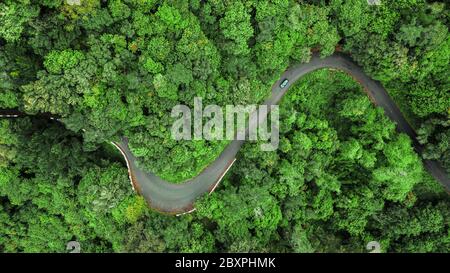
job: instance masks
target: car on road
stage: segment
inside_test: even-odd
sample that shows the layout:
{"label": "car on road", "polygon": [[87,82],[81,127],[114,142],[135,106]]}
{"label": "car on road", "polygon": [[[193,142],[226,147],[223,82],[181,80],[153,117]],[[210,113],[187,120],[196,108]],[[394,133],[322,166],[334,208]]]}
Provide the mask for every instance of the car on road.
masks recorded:
{"label": "car on road", "polygon": [[289,82],[289,80],[288,79],[284,79],[281,83],[280,85],[280,89],[281,87],[282,89],[286,87]]}

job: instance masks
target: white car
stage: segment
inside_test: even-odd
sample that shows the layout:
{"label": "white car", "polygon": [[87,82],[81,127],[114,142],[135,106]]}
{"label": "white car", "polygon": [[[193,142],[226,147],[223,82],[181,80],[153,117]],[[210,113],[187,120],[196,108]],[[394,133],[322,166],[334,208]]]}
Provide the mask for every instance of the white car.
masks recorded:
{"label": "white car", "polygon": [[284,79],[280,85],[280,89],[281,87],[282,89],[286,87],[289,82],[289,80],[288,79]]}

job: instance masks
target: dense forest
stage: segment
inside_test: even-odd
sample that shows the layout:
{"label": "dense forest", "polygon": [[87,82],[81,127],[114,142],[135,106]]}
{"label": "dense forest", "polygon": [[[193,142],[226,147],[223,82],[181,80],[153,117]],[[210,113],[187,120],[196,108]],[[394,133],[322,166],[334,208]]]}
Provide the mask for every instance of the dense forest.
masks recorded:
{"label": "dense forest", "polygon": [[[380,241],[383,252],[448,252],[450,241],[450,206],[448,194],[423,168],[421,157],[438,160],[450,172],[450,61],[449,4],[444,1],[407,0],[381,1],[381,5],[369,5],[366,0],[207,0],[78,0],[2,0],[0,4],[0,109],[14,109],[28,115],[14,119],[0,118],[0,252],[65,252],[67,241],[80,241],[82,252],[365,252],[368,241]],[[425,150],[423,156],[415,153],[408,136],[395,132],[395,124],[385,116],[383,110],[374,106],[358,84],[342,72],[324,69],[305,76],[288,93],[280,105],[280,148],[271,152],[260,151],[258,142],[247,142],[240,152],[238,159],[215,192],[196,201],[197,212],[179,217],[161,214],[149,209],[144,199],[132,191],[123,157],[108,143],[126,135],[141,166],[176,184],[195,176],[220,154],[227,141],[176,141],[171,138],[171,109],[178,104],[193,106],[194,97],[203,97],[203,104],[255,104],[267,97],[273,84],[287,67],[300,62],[308,62],[313,51],[327,57],[336,51],[350,55],[370,76],[383,84],[417,132]],[[60,122],[47,117],[58,117]]]}

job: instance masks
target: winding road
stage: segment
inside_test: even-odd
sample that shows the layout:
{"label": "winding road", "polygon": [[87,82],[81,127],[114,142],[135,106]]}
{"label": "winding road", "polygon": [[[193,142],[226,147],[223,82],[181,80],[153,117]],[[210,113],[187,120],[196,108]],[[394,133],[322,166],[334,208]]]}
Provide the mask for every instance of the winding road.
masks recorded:
{"label": "winding road", "polygon": [[[113,143],[122,153],[127,163],[130,179],[135,190],[144,197],[152,208],[162,212],[180,215],[195,210],[194,205],[195,200],[203,194],[213,191],[234,162],[237,154],[244,142],[240,140],[234,140],[226,147],[220,155],[197,176],[180,184],[174,184],[163,180],[153,173],[140,170],[136,165],[136,159],[129,149],[127,139],[123,139],[121,143]],[[268,105],[277,105],[291,86],[303,76],[313,71],[324,68],[331,68],[341,70],[352,76],[354,80],[361,84],[374,104],[383,108],[387,116],[396,123],[398,132],[407,134],[411,138],[413,146],[418,153],[422,154],[423,148],[419,143],[415,132],[406,120],[397,106],[380,83],[369,78],[360,67],[353,62],[347,55],[337,53],[325,58],[320,58],[316,53],[308,63],[300,64],[288,69],[272,87],[271,96],[263,104]],[[424,165],[428,172],[448,190],[450,190],[450,181],[445,169],[435,160],[423,160]],[[254,119],[249,121],[249,128],[257,125],[258,121]],[[285,88],[280,88],[280,84],[286,79],[290,80]]]}
{"label": "winding road", "polygon": [[[128,147],[128,140],[124,137],[121,142],[112,143],[123,155],[127,164],[130,180],[134,189],[145,198],[150,207],[161,212],[180,215],[194,211],[194,203],[197,198],[206,193],[212,193],[234,162],[237,154],[244,142],[243,140],[234,140],[226,147],[220,155],[197,176],[180,184],[174,184],[166,181],[151,172],[145,172],[138,168],[136,164],[137,160]],[[336,53],[326,58],[320,58],[316,53],[312,57],[310,62],[296,65],[286,70],[272,88],[271,95],[263,104],[271,106],[278,104],[282,98],[293,84],[303,76],[313,71],[324,68],[330,68],[343,71],[353,77],[364,89],[374,104],[384,109],[386,115],[397,125],[396,129],[400,133],[405,133],[411,138],[413,146],[418,154],[422,154],[424,148],[417,140],[417,136],[387,92],[380,83],[369,78],[360,67],[353,62],[350,57],[340,53]],[[427,171],[450,192],[450,179],[444,168],[436,160],[422,160]],[[247,131],[258,124],[258,120],[251,119]],[[286,79],[290,80],[286,87],[281,88],[280,84]]]}

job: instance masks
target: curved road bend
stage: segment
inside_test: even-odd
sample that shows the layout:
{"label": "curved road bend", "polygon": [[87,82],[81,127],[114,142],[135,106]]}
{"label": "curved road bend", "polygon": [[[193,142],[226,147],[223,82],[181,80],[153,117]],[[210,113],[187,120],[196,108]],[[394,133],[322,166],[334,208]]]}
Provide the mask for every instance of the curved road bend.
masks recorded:
{"label": "curved road bend", "polygon": [[[206,192],[212,193],[234,162],[237,154],[244,142],[240,140],[234,140],[226,147],[220,155],[197,176],[180,184],[173,184],[162,179],[150,172],[144,172],[136,166],[137,159],[129,150],[127,138],[123,138],[120,143],[112,143],[123,155],[127,164],[130,180],[134,189],[145,198],[151,207],[161,212],[180,215],[195,210],[194,205],[195,200]],[[271,95],[263,104],[268,105],[276,105],[292,85],[303,76],[313,71],[324,68],[334,68],[345,72],[354,78],[357,82],[361,84],[373,103],[383,108],[387,116],[396,123],[398,132],[407,134],[411,138],[413,146],[418,154],[422,154],[423,148],[417,140],[417,136],[387,92],[380,83],[369,78],[359,66],[354,63],[348,56],[336,52],[334,55],[321,59],[317,54],[313,55],[309,63],[295,65],[284,72],[278,81],[273,85]],[[450,179],[444,168],[436,160],[422,160],[427,171],[450,192]],[[12,118],[25,115],[21,112],[4,110],[0,112],[0,117]],[[261,120],[252,119],[249,123],[249,128],[256,127]],[[284,89],[278,87],[285,78],[290,81]]]}
{"label": "curved road bend", "polygon": [[[123,139],[120,143],[112,143],[119,149],[126,159],[131,180],[134,187],[147,201],[152,208],[165,213],[181,214],[193,211],[195,199],[207,192],[211,193],[231,166],[243,143],[241,140],[233,140],[218,157],[197,176],[181,184],[174,184],[163,180],[151,172],[145,172],[136,167],[136,159],[129,150],[127,139]],[[313,71],[324,68],[334,68],[345,72],[354,78],[354,80],[360,83],[369,96],[372,102],[384,109],[386,115],[397,124],[397,131],[406,134],[411,138],[413,146],[418,153],[422,154],[423,148],[417,140],[417,136],[387,92],[380,83],[369,78],[360,67],[345,55],[336,52],[334,55],[321,59],[317,54],[313,55],[309,63],[299,64],[288,69],[273,86],[271,95],[263,104],[272,105],[278,104],[289,88],[303,76]],[[449,191],[450,187],[450,181],[445,169],[435,160],[423,160],[426,170]],[[289,80],[288,85],[283,89],[279,87],[284,78]],[[249,122],[249,127],[257,126],[258,120],[254,119]]]}

